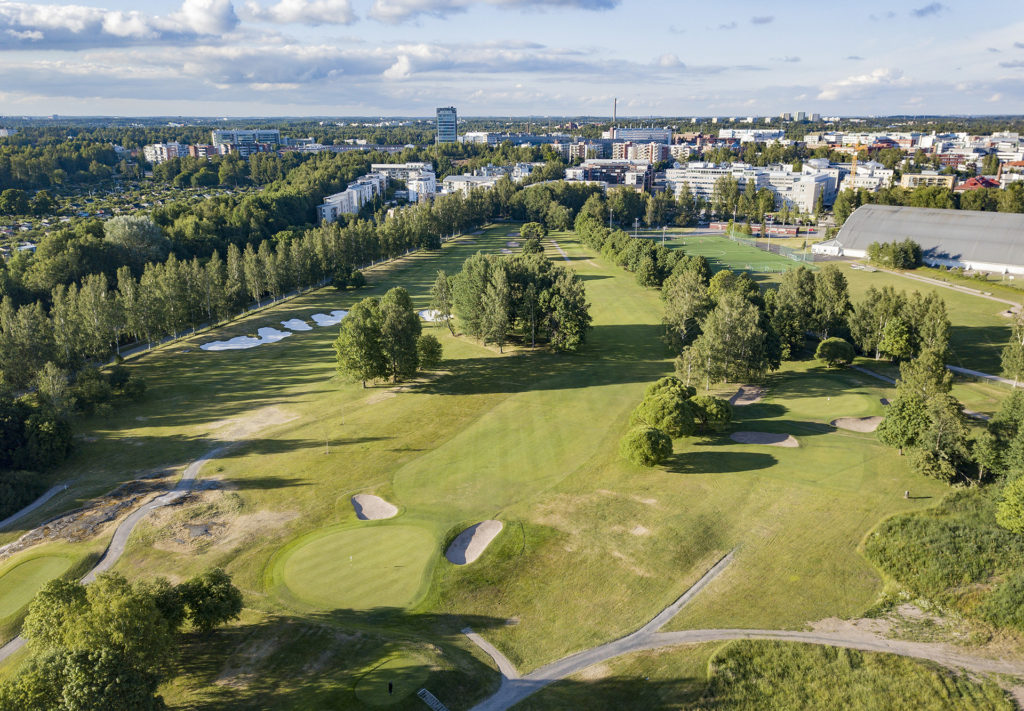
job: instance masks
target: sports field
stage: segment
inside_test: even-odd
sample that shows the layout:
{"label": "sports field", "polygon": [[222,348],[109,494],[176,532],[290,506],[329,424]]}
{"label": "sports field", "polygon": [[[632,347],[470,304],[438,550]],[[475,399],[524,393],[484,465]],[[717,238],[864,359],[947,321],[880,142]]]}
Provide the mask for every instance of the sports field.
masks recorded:
{"label": "sports field", "polygon": [[[717,271],[724,268],[740,271],[767,273],[783,272],[803,262],[797,262],[785,256],[759,249],[751,245],[731,240],[720,233],[696,232],[670,233],[664,244],[671,248],[681,248],[688,254],[703,256],[708,259],[713,270]],[[812,261],[804,264],[812,269],[816,268]],[[661,239],[655,239],[659,244]]]}
{"label": "sports field", "polygon": [[[441,371],[398,389],[386,384],[366,388],[334,378],[333,328],[319,328],[247,351],[206,352],[197,345],[351,306],[355,300],[399,284],[410,290],[417,309],[426,308],[436,268],[453,272],[472,252],[506,250],[512,225],[501,224],[431,255],[416,255],[370,274],[371,288],[357,292],[316,291],[221,329],[134,360],[129,366],[150,386],[145,400],[90,423],[89,438],[60,476],[79,478],[82,496],[156,469],[181,466],[227,441],[235,444],[200,474],[217,484],[141,523],[116,569],[131,577],[167,576],[177,581],[211,566],[224,566],[245,593],[247,610],[239,623],[208,638],[191,639],[180,674],[162,693],[175,708],[301,708],[422,707],[408,689],[422,684],[452,708],[466,708],[498,687],[491,662],[460,633],[468,625],[498,647],[523,671],[633,631],[674,600],[728,550],[737,550],[731,565],[672,625],[801,628],[810,620],[860,614],[877,599],[884,582],[856,549],[863,536],[885,515],[932,506],[946,487],[910,474],[904,460],[869,435],[835,431],[826,424],[836,417],[882,414],[879,398],[893,395],[884,384],[852,372],[829,372],[808,361],[790,363],[768,380],[765,400],[737,411],[736,429],[792,434],[800,448],[736,444],[727,435],[680,440],[670,461],[653,469],[635,467],[618,458],[618,441],[647,384],[671,371],[671,356],[660,341],[660,296],[576,243],[570,232],[553,235],[584,280],[595,326],[581,353],[561,355],[511,348],[504,355],[464,337],[452,337],[444,325],[427,326],[446,349]],[[504,529],[476,563],[458,567],[443,560],[444,549],[460,531],[487,518],[503,521]],[[349,498],[369,492],[399,506],[395,519],[359,522]],[[381,697],[382,679],[400,679],[402,696]],[[683,248],[715,250],[715,239],[741,249],[752,249],[710,236]],[[722,248],[722,266],[745,259]]]}

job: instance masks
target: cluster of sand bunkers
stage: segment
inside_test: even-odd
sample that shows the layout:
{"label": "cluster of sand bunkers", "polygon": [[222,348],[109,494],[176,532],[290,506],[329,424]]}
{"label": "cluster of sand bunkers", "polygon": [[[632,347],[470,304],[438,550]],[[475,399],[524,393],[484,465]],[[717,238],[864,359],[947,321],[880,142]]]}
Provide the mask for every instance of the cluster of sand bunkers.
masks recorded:
{"label": "cluster of sand bunkers", "polygon": [[[793,436],[789,434],[753,431],[737,431],[730,434],[730,439],[741,444],[763,445],[790,448],[800,447],[799,441]],[[829,425],[839,429],[863,433],[870,433],[875,431],[884,418],[880,416],[870,416],[866,417],[843,417],[832,420]],[[729,400],[733,406],[748,406],[758,402],[764,397],[764,389],[758,386],[745,385],[740,387],[735,395]],[[881,401],[883,405],[889,405],[888,401],[884,397]]]}
{"label": "cluster of sand bunkers", "polygon": [[[298,332],[311,331],[315,329],[308,322],[298,318],[294,318],[280,322],[286,330],[281,330],[271,327],[262,327],[258,329],[256,336],[238,336],[228,340],[208,342],[199,346],[202,351],[214,351],[243,350],[266,344],[278,342]],[[321,313],[314,313],[310,317],[317,327],[328,327],[337,325],[348,315],[348,310],[333,310],[329,314]],[[431,322],[442,321],[446,318],[436,311],[427,309],[419,312],[419,316],[426,321]]]}
{"label": "cluster of sand bunkers", "polygon": [[[462,531],[447,548],[445,556],[448,561],[457,565],[466,565],[476,561],[503,528],[503,523],[492,519],[477,523]],[[370,494],[358,494],[351,497],[351,503],[358,519],[363,520],[380,520],[392,518],[398,514],[398,508],[380,497]]]}

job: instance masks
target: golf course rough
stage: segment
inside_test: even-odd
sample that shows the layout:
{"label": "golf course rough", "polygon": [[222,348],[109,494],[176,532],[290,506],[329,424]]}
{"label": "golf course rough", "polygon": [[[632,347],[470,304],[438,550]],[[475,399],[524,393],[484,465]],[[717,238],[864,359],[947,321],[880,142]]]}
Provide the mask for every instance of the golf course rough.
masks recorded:
{"label": "golf course rough", "polygon": [[274,565],[273,577],[285,587],[288,596],[310,607],[322,610],[339,609],[408,608],[415,604],[424,594],[432,567],[437,555],[436,537],[426,528],[408,525],[361,525],[357,527],[332,527],[318,530],[297,539],[284,549]]}
{"label": "golf course rough", "polygon": [[363,675],[357,682],[355,688],[355,695],[358,700],[369,706],[387,706],[399,703],[408,696],[415,694],[427,679],[430,672],[430,663],[416,653],[402,652],[388,659]]}

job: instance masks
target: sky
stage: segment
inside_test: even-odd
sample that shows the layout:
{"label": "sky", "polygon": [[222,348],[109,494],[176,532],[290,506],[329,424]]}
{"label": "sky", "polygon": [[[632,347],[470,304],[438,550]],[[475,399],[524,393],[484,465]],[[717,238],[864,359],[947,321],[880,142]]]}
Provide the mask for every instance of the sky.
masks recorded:
{"label": "sky", "polygon": [[688,0],[399,0],[91,0],[76,3],[0,1],[0,115],[249,116],[429,116],[437,106],[456,105],[461,116],[549,116],[610,115],[613,97],[618,97],[619,117],[776,115],[784,111],[847,116],[909,114],[1024,114],[1024,9],[1019,0],[926,0],[844,3],[797,0],[692,2]]}

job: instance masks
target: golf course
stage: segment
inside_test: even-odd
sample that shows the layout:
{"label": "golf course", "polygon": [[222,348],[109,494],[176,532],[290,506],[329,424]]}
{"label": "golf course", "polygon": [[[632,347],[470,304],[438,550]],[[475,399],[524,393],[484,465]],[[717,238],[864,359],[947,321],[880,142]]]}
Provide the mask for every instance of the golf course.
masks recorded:
{"label": "golf course", "polygon": [[[468,627],[522,676],[636,632],[659,619],[644,647],[544,681],[514,708],[799,708],[830,704],[845,708],[1011,709],[1024,646],[1009,633],[985,647],[886,647],[889,629],[859,625],[893,584],[861,553],[863,540],[887,517],[936,507],[951,487],[915,473],[896,449],[884,446],[873,433],[830,424],[840,418],[882,418],[895,387],[854,369],[828,369],[810,356],[785,362],[765,379],[763,396],[736,407],[727,431],[678,438],[671,456],[659,466],[641,468],[620,457],[618,444],[649,384],[673,372],[673,355],[662,341],[660,293],[579,243],[572,232],[552,232],[544,242],[545,255],[581,275],[594,325],[578,353],[562,353],[513,342],[501,352],[437,321],[422,324],[444,347],[440,366],[404,382],[353,383],[337,376],[334,348],[340,316],[360,300],[402,285],[418,311],[427,309],[437,269],[454,275],[474,253],[512,251],[519,224],[502,223],[368,269],[365,289],[316,289],[124,362],[147,386],[145,398],[83,421],[74,454],[52,479],[73,484],[0,533],[0,544],[11,544],[41,524],[136,480],[147,482],[124,507],[77,540],[45,540],[0,560],[0,630],[11,640],[32,596],[50,579],[84,575],[128,513],[172,487],[191,462],[209,456],[181,497],[139,519],[112,569],[135,581],[163,576],[176,583],[214,567],[224,568],[245,596],[242,618],[212,635],[188,634],[175,677],[160,690],[173,709],[427,709],[418,692],[425,689],[450,709],[473,709],[511,682],[494,655],[464,632]],[[1002,304],[935,286],[949,307],[952,363],[995,374],[1010,325]],[[794,265],[789,260],[714,236],[681,234],[666,245],[707,257],[714,269]],[[883,272],[844,269],[855,303],[873,286],[923,291],[934,288]],[[964,380],[953,391],[970,409],[992,414],[1010,388]],[[744,640],[742,630],[820,633],[826,642],[791,638]],[[203,344],[247,337],[245,348],[202,349]],[[0,668],[0,676],[11,676],[25,660],[17,651]],[[892,367],[859,357],[857,364],[893,377]],[[744,382],[712,387],[712,394],[729,399]],[[756,280],[770,287],[780,275],[751,269]],[[806,696],[784,680],[807,679]],[[736,433],[759,433],[753,444],[736,441]],[[288,337],[264,337],[282,327],[293,329]],[[686,635],[690,631],[724,631],[729,635]],[[777,680],[772,691],[756,680]]]}

